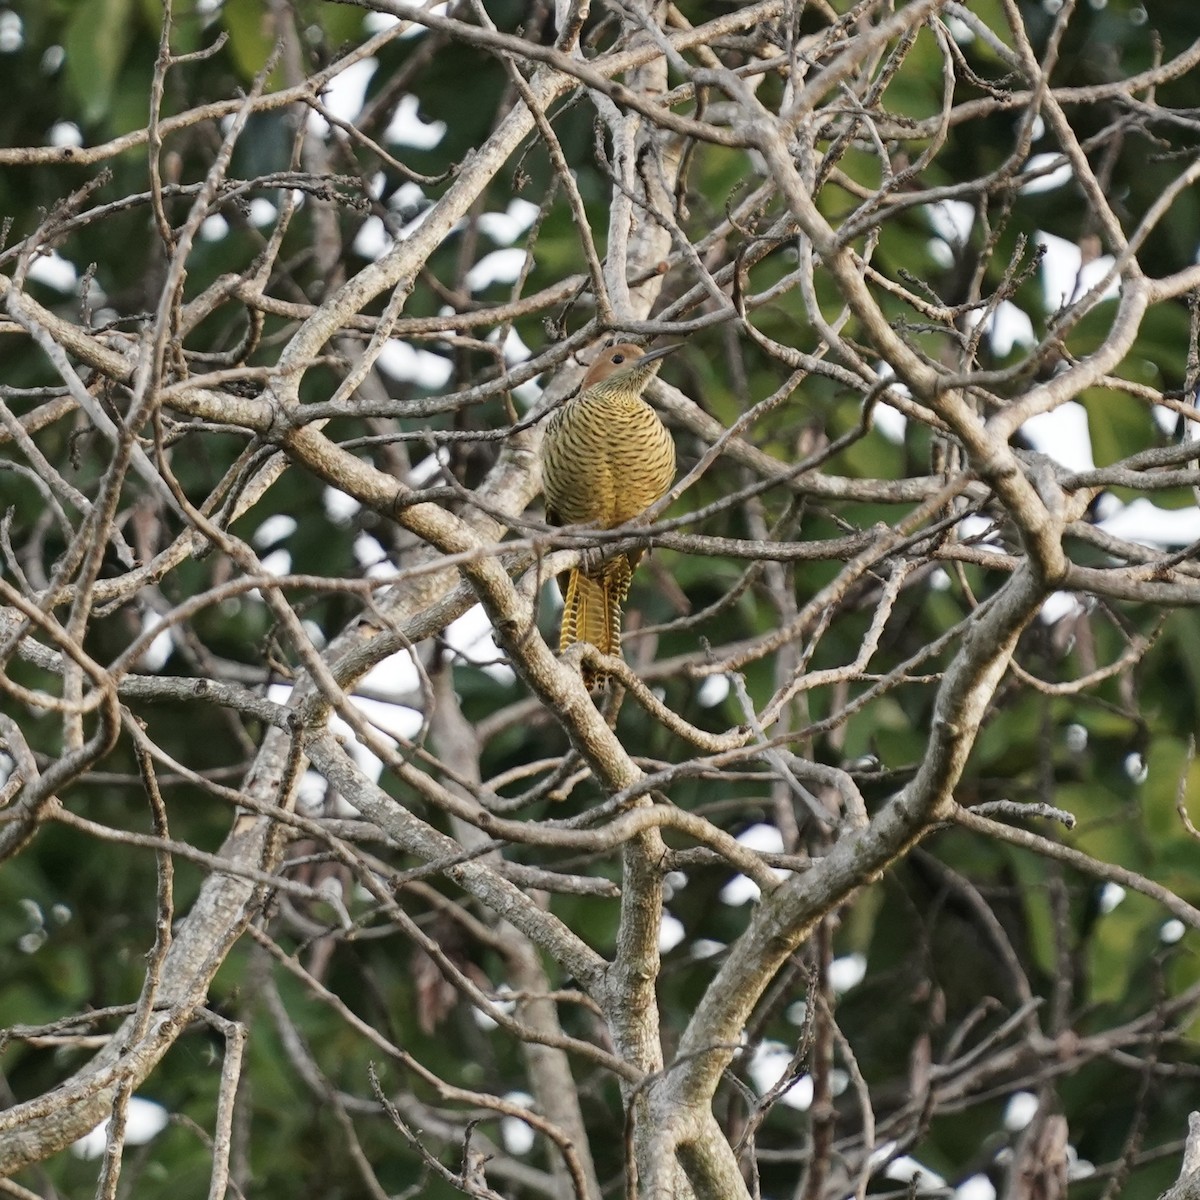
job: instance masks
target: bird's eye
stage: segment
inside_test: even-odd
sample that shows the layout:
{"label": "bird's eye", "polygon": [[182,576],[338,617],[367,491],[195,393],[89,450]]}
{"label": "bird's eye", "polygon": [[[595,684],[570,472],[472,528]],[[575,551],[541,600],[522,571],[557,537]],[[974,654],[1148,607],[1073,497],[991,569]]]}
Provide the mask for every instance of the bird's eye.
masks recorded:
{"label": "bird's eye", "polygon": [[625,360],[625,356],[622,354],[613,354],[610,361],[615,365],[622,364]]}

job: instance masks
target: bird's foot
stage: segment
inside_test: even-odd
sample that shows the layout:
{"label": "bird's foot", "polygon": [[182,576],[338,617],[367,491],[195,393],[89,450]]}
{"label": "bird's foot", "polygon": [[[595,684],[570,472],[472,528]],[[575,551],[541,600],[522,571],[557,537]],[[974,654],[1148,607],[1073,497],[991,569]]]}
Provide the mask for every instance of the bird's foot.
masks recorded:
{"label": "bird's foot", "polygon": [[585,576],[593,577],[600,573],[604,560],[604,552],[602,548],[597,546],[582,547],[580,554],[580,570]]}

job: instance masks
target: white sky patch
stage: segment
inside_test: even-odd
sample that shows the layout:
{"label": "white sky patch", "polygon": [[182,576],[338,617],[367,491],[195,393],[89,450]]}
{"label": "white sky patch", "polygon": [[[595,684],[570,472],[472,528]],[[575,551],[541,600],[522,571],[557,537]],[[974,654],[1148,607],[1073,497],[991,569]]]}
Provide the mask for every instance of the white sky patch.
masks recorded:
{"label": "white sky patch", "polygon": [[1200,510],[1195,507],[1173,510],[1159,508],[1143,496],[1116,510],[1101,521],[1099,527],[1114,536],[1144,545],[1159,547],[1185,546],[1200,538]]}
{"label": "white sky patch", "polygon": [[385,227],[381,218],[376,215],[371,215],[365,219],[359,228],[352,244],[353,251],[361,257],[373,261],[382,256],[392,246],[392,240]]}
{"label": "white sky patch", "polygon": [[[1124,770],[1132,782],[1139,784],[1144,783],[1148,777],[1148,765],[1143,755],[1136,751],[1126,755],[1123,764]],[[1105,886],[1116,886],[1111,884]]]}
{"label": "white sky patch", "polygon": [[[511,388],[511,396],[521,411],[528,412],[537,407],[543,396],[542,376],[539,374]],[[505,341],[505,360],[510,367],[524,363],[532,354],[514,329],[510,329]],[[519,356],[515,350],[515,345],[520,347]]]}
{"label": "white sky patch", "polygon": [[782,853],[784,849],[782,834],[775,826],[763,823],[759,823],[749,827],[737,836],[737,842],[757,852],[774,853]]}
{"label": "white sky patch", "polygon": [[936,235],[928,244],[929,257],[944,270],[953,266],[955,255],[971,236],[971,228],[974,221],[974,208],[964,200],[940,200],[935,204],[925,205],[925,214],[929,219],[930,226]]}
{"label": "white sky patch", "polygon": [[834,959],[829,968],[829,983],[835,993],[841,995],[858,985],[865,977],[867,966],[866,956],[856,952]]}
{"label": "white sky patch", "polygon": [[[409,740],[418,733],[422,725],[421,713],[410,707],[368,697],[354,696],[347,699],[376,729],[377,734],[387,740],[398,738]],[[382,772],[382,760],[359,741],[351,725],[335,713],[330,719],[329,728],[339,739],[363,775],[373,782],[378,782]],[[325,780],[314,772],[303,783],[305,803],[310,806],[319,804],[325,793]],[[278,683],[269,685],[266,698],[273,704],[288,705],[292,689],[291,684]],[[341,798],[337,815],[352,815],[357,812],[346,797]],[[386,665],[394,660],[388,658],[366,677],[371,680],[379,671],[386,680]],[[387,690],[383,682],[374,690]]]}
{"label": "white sky patch", "polygon": [[384,555],[381,559],[365,570],[365,577],[372,582],[382,582],[394,580],[399,573],[395,564]]}
{"label": "white sky patch", "polygon": [[[378,67],[378,59],[368,58],[354,63],[338,74],[329,82],[321,98],[324,107],[336,118],[352,124],[362,111],[368,86]],[[326,137],[330,131],[329,123],[315,111],[309,110],[307,128],[315,137]]]}
{"label": "white sky patch", "polygon": [[49,936],[46,928],[44,912],[37,902],[28,898],[22,898],[19,903],[29,928],[17,941],[17,947],[24,954],[35,954],[44,946]]}
{"label": "white sky patch", "polygon": [[481,665],[484,672],[501,683],[508,684],[515,680],[515,672],[500,659],[504,657],[494,638],[494,630],[481,605],[476,605],[446,627],[445,636],[447,644],[471,663]]}
{"label": "white sky patch", "polygon": [[[494,1008],[507,1015],[511,1015],[515,1010],[517,1001],[503,998],[512,991],[507,983],[501,983],[495,990],[492,1000]],[[474,1021],[481,1030],[490,1031],[499,1027],[498,1022],[488,1013],[479,1008],[473,1007],[471,1011]]]}
{"label": "white sky patch", "polygon": [[[410,181],[401,185],[389,199],[388,207],[399,222],[398,233],[400,240],[405,240],[418,229],[432,210],[433,205],[419,186]],[[363,223],[353,245],[356,252],[365,257],[377,258],[393,247],[395,239],[380,217],[372,216]],[[452,228],[451,233],[458,232],[466,223],[460,219]],[[392,227],[396,228],[396,221],[392,221]]]}
{"label": "white sky patch", "polygon": [[[506,1150],[511,1154],[520,1155],[529,1153],[535,1145],[536,1137],[534,1130],[524,1121],[516,1117],[506,1116],[501,1119],[500,1125],[501,1139]],[[511,1092],[505,1098],[512,1103],[531,1109],[535,1101],[530,1095],[520,1092]]]}
{"label": "white sky patch", "polygon": [[19,15],[11,10],[7,9],[0,13],[0,53],[12,53],[22,48],[24,41],[24,33],[23,24]]}
{"label": "white sky patch", "polygon": [[1040,610],[1040,618],[1046,625],[1051,625],[1068,616],[1077,614],[1083,610],[1083,606],[1076,595],[1070,592],[1056,591],[1049,596],[1043,604]]}
{"label": "white sky patch", "polygon": [[51,145],[59,148],[66,147],[81,147],[84,143],[82,131],[74,122],[66,121],[60,121],[53,124],[48,132],[47,138]]}
{"label": "white sky patch", "polygon": [[379,200],[382,196],[387,183],[387,176],[381,171],[377,171],[370,178],[365,187],[366,192],[373,200]]}
{"label": "white sky patch", "polygon": [[954,1200],[995,1200],[997,1194],[995,1187],[985,1174],[976,1174],[969,1177],[954,1190]]}
{"label": "white sky patch", "polygon": [[[1044,293],[1048,306],[1054,308],[1081,295],[1100,282],[1112,268],[1115,259],[1109,255],[1102,255],[1084,265],[1080,248],[1075,244],[1064,239],[1039,231],[1035,238],[1047,247],[1041,265]],[[1105,299],[1115,297],[1119,290],[1119,280],[1115,278],[1101,296]]]}
{"label": "white sky patch", "polygon": [[916,1192],[929,1191],[941,1191],[948,1187],[945,1179],[909,1155],[901,1155],[889,1163],[884,1171],[885,1178],[908,1183],[915,1183]]}
{"label": "white sky patch", "polygon": [[271,551],[260,559],[260,563],[264,572],[272,577],[280,577],[290,573],[292,566],[292,557],[289,551],[281,547]]}
{"label": "white sky patch", "polygon": [[407,481],[410,486],[415,488],[423,486],[435,477],[441,468],[448,460],[448,452],[445,447],[428,454],[417,462],[409,472]]}
{"label": "white sky patch", "polygon": [[1038,1108],[1038,1098],[1034,1093],[1026,1091],[1018,1091],[1012,1095],[1006,1107],[1003,1122],[1006,1129],[1013,1132],[1021,1131],[1033,1120]]}
{"label": "white sky patch", "polygon": [[[355,696],[349,701],[376,729],[387,740],[401,739],[410,740],[417,735],[422,726],[422,715],[412,708],[364,697]],[[330,729],[344,744],[347,751],[364,775],[373,782],[378,782],[382,773],[382,761],[373,751],[359,741],[350,724],[335,714],[330,721]]]}
{"label": "white sky patch", "polygon": [[1089,737],[1087,728],[1079,723],[1072,723],[1067,726],[1064,736],[1065,744],[1070,751],[1077,754],[1081,753],[1087,748]]}
{"label": "white sky patch", "polygon": [[249,218],[252,224],[260,228],[271,224],[277,219],[277,211],[276,206],[264,197],[255,197],[249,203]]}
{"label": "white sky patch", "polygon": [[1109,881],[1102,886],[1098,901],[1098,906],[1101,912],[1106,914],[1115,910],[1122,902],[1126,895],[1126,890],[1119,885]]}
{"label": "white sky patch", "polygon": [[[532,356],[532,352],[517,332],[511,325],[506,332],[503,348],[504,362],[509,365],[517,365],[525,362]],[[488,334],[488,341],[494,343],[497,335],[496,330]]]}
{"label": "white sky patch", "polygon": [[369,12],[363,18],[363,30],[369,35],[373,35],[391,28],[400,23],[400,18],[388,13],[378,12]]}
{"label": "white sky patch", "polygon": [[[532,356],[532,352],[514,328],[510,326],[506,332],[503,350],[505,363],[510,367],[524,363]],[[511,389],[512,396],[522,409],[527,411],[535,406],[541,398],[543,392],[539,375]],[[487,336],[490,342],[495,342],[497,333],[494,331]]]}
{"label": "white sky patch", "polygon": [[[323,802],[328,790],[326,779],[314,770],[310,769],[304,772],[297,786],[296,797],[297,808],[301,814],[311,816],[321,815]],[[347,807],[346,815],[350,816],[357,815],[357,810]]]}
{"label": "white sky patch", "polygon": [[260,549],[271,546],[288,538],[296,531],[297,523],[294,517],[283,513],[272,515],[263,521],[255,532],[252,539],[253,544]]}
{"label": "white sky patch", "polygon": [[895,444],[903,444],[907,425],[907,418],[898,409],[887,403],[887,395],[892,392],[903,398],[911,398],[911,390],[906,384],[894,379],[895,373],[890,364],[885,361],[880,361],[874,364],[878,380],[890,380],[888,391],[872,408],[871,417],[871,425],[887,440]]}
{"label": "white sky patch", "polygon": [[963,245],[968,239],[975,220],[975,209],[969,202],[947,199],[925,207],[925,212],[932,228],[937,235],[954,247]]}
{"label": "white sky patch", "polygon": [[993,352],[1002,358],[1010,353],[1014,346],[1031,347],[1035,345],[1037,340],[1034,331],[1032,321],[1026,312],[1010,301],[1004,299],[997,307],[991,318],[988,334]]}
{"label": "white sky patch", "polygon": [[419,675],[411,654],[407,651],[401,651],[390,656],[374,666],[363,679],[362,687],[383,696],[398,700],[411,696],[418,691],[420,684]]}
{"label": "white sky patch", "polygon": [[368,533],[362,531],[356,536],[352,548],[353,555],[359,566],[363,568],[369,568],[386,560],[386,553],[378,540]]}
{"label": "white sky patch", "polygon": [[728,676],[724,674],[707,676],[698,689],[696,699],[700,706],[704,708],[712,708],[725,701],[730,691],[730,682]]}
{"label": "white sky patch", "polygon": [[[400,226],[400,238],[402,242],[414,234],[421,226],[425,219],[433,210],[433,204],[421,205],[421,210]],[[467,223],[463,221],[456,221],[450,232],[456,233]]]}
{"label": "white sky patch", "polygon": [[683,923],[670,913],[664,912],[661,921],[659,939],[659,949],[660,953],[666,953],[681,943],[685,936],[685,929]]}
{"label": "white sky patch", "polygon": [[1026,164],[1021,176],[1028,181],[1018,186],[1022,194],[1035,194],[1054,190],[1070,182],[1073,177],[1072,169],[1061,153],[1040,153],[1032,156]]}
{"label": "white sky patch", "polygon": [[28,273],[29,279],[64,293],[73,293],[76,287],[78,276],[75,266],[56,252],[38,255],[31,264]]}
{"label": "white sky patch", "polygon": [[960,18],[947,14],[942,19],[955,42],[960,45],[966,45],[972,43],[975,39],[975,34],[968,24]]}
{"label": "white sky patch", "polygon": [[199,235],[202,241],[213,242],[219,241],[225,237],[229,231],[228,221],[220,214],[214,213],[204,219],[200,226]]}
{"label": "white sky patch", "polygon": [[413,181],[405,181],[394,192],[389,203],[392,208],[399,211],[406,209],[427,207],[430,202],[420,185]]}
{"label": "white sky patch", "polygon": [[974,222],[975,212],[973,206],[964,201],[944,200],[925,207],[924,211],[934,232],[937,236],[926,245],[934,264],[947,269],[953,265],[957,253],[967,242]]}
{"label": "white sky patch", "polygon": [[[166,664],[172,651],[173,643],[170,629],[162,629],[153,639],[137,660],[137,665],[140,670],[151,672],[159,672]],[[143,634],[159,624],[160,618],[158,614],[153,612],[145,612],[142,617],[141,630]]]}
{"label": "white sky patch", "polygon": [[323,505],[325,513],[329,519],[339,524],[346,524],[361,510],[361,505],[355,498],[340,490],[326,486],[323,496]]}
{"label": "white sky patch", "polygon": [[511,283],[517,279],[526,261],[526,252],[521,248],[507,247],[490,252],[471,267],[465,278],[466,287],[472,291],[481,291],[495,283]]}
{"label": "white sky patch", "polygon": [[1160,941],[1165,944],[1175,944],[1182,939],[1186,931],[1186,927],[1180,920],[1173,918],[1163,923],[1159,932]]}
{"label": "white sky patch", "polygon": [[941,592],[948,591],[952,585],[952,580],[950,575],[944,568],[938,567],[929,575],[928,583],[931,590]]}
{"label": "white sky patch", "polygon": [[722,953],[726,948],[725,944],[717,940],[702,938],[695,941],[690,948],[690,955],[695,961],[713,957]]}
{"label": "white sky patch", "polygon": [[868,1165],[871,1170],[875,1170],[889,1159],[898,1147],[898,1143],[894,1140],[889,1140],[875,1146],[868,1158]]}
{"label": "white sky patch", "polygon": [[[776,1085],[782,1077],[793,1056],[793,1050],[780,1042],[765,1041],[756,1048],[747,1068],[755,1089],[762,1095]],[[813,1096],[813,1083],[811,1077],[805,1073],[780,1097],[780,1102],[789,1107],[802,1111],[811,1107]]]}
{"label": "white sky patch", "polygon": [[522,234],[531,227],[538,214],[538,206],[522,198],[513,198],[504,213],[492,212],[482,214],[478,222],[480,230],[495,243],[502,246],[511,245]]}
{"label": "white sky patch", "polygon": [[907,417],[898,410],[885,402],[881,401],[872,408],[871,419],[871,425],[888,441],[894,444],[903,444],[907,425]]}
{"label": "white sky patch", "polygon": [[[125,1144],[133,1146],[148,1143],[169,1123],[169,1113],[161,1104],[135,1096],[129,1099],[126,1115]],[[108,1121],[72,1144],[71,1151],[77,1157],[88,1160],[99,1158],[104,1152],[106,1144]]]}
{"label": "white sky patch", "polygon": [[669,871],[663,880],[664,898],[668,901],[674,898],[676,894],[686,888],[688,881],[687,873],[680,871]]}
{"label": "white sky patch", "polygon": [[[749,827],[737,836],[737,841],[751,850],[762,853],[782,853],[784,848],[782,836],[778,829],[763,822]],[[739,906],[759,898],[760,887],[744,875],[737,875],[720,890],[719,897],[722,902],[730,906]],[[787,873],[777,869],[776,874],[781,877]]]}
{"label": "white sky patch", "polygon": [[450,379],[453,368],[450,360],[430,351],[418,348],[398,339],[389,339],[378,357],[378,365],[387,375],[398,381],[412,382],[423,388],[433,391],[444,387]]}
{"label": "white sky patch", "polygon": [[[973,206],[964,200],[941,200],[925,207],[925,214],[938,239],[929,243],[929,250],[937,264],[943,266],[953,265],[955,252],[970,239],[976,213]],[[995,353],[1004,356],[1017,344],[1032,346],[1038,341],[1033,335],[1033,324],[1028,316],[1009,300],[1002,300],[988,319],[988,335]]]}
{"label": "white sky patch", "polygon": [[435,148],[444,138],[447,127],[445,122],[438,120],[430,122],[422,121],[419,115],[419,103],[416,95],[404,94],[398,103],[384,135],[385,143],[425,150]]}
{"label": "white sky patch", "polygon": [[564,599],[560,590],[555,584],[553,580],[546,580],[542,589],[541,603],[547,612],[552,616],[561,612],[564,607]]}
{"label": "white sky patch", "polygon": [[[426,27],[418,22],[414,22],[400,36],[403,41],[412,38],[423,35],[426,31]],[[428,10],[435,15],[445,15],[448,8],[448,3],[438,3]]]}
{"label": "white sky patch", "polygon": [[[1151,411],[1154,422],[1161,431],[1170,435],[1174,434],[1180,423],[1180,417],[1178,413],[1165,405],[1152,405]],[[1190,424],[1187,428],[1195,428]]]}
{"label": "white sky patch", "polygon": [[964,541],[970,539],[976,548],[993,551],[998,553],[1002,552],[1001,547],[995,544],[999,534],[996,524],[992,519],[981,514],[970,514],[962,519],[958,527],[960,535]]}
{"label": "white sky patch", "polygon": [[720,891],[719,897],[722,902],[732,907],[740,906],[758,899],[762,891],[758,885],[743,875],[739,874],[729,881]]}
{"label": "white sky patch", "polygon": [[1070,1181],[1087,1178],[1095,1174],[1095,1167],[1093,1163],[1079,1157],[1077,1149],[1074,1145],[1068,1144],[1067,1149],[1067,1174]]}
{"label": "white sky patch", "polygon": [[954,252],[945,241],[938,239],[933,239],[926,246],[934,265],[942,269],[948,269],[953,266],[955,259]]}
{"label": "white sky patch", "polygon": [[1021,431],[1037,451],[1047,455],[1071,471],[1087,471],[1095,468],[1091,444],[1087,410],[1080,403],[1071,400],[1050,411],[1033,416],[1021,426]]}

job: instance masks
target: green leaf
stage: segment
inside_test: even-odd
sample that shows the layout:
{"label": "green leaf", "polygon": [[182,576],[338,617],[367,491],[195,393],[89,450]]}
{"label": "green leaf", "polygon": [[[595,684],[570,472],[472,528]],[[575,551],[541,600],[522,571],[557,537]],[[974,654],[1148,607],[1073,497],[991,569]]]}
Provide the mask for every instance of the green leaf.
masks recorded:
{"label": "green leaf", "polygon": [[262,69],[274,47],[275,40],[269,8],[257,0],[226,0],[223,9],[223,23],[229,35],[229,48],[240,72],[247,82],[251,81]]}
{"label": "green leaf", "polygon": [[1153,931],[1157,928],[1156,921],[1161,921],[1161,911],[1152,901],[1130,892],[1113,911],[1101,916],[1096,923],[1090,945],[1091,951],[1090,959],[1091,1001],[1116,1002],[1125,998],[1131,986],[1134,972],[1142,972],[1147,949],[1154,944]]}
{"label": "green leaf", "polygon": [[65,40],[67,79],[78,100],[83,120],[91,125],[103,120],[109,113],[115,83],[124,64],[129,45],[134,12],[132,0],[89,0],[78,5],[69,23]]}
{"label": "green leaf", "polygon": [[1081,400],[1088,414],[1088,422],[1094,458],[1097,466],[1106,466],[1123,458],[1132,452],[1153,445],[1158,437],[1146,408],[1131,406],[1124,394],[1103,388],[1093,388],[1082,394]]}

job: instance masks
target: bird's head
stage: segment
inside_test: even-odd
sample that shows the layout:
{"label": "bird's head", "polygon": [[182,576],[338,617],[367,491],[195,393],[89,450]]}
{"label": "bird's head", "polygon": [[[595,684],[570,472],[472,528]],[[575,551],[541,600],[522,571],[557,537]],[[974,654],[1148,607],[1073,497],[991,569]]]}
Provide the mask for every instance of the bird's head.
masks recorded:
{"label": "bird's head", "polygon": [[648,381],[657,371],[663,358],[679,347],[671,345],[647,352],[632,343],[618,343],[603,350],[587,371],[582,384],[582,391],[598,390],[603,394],[639,395]]}

